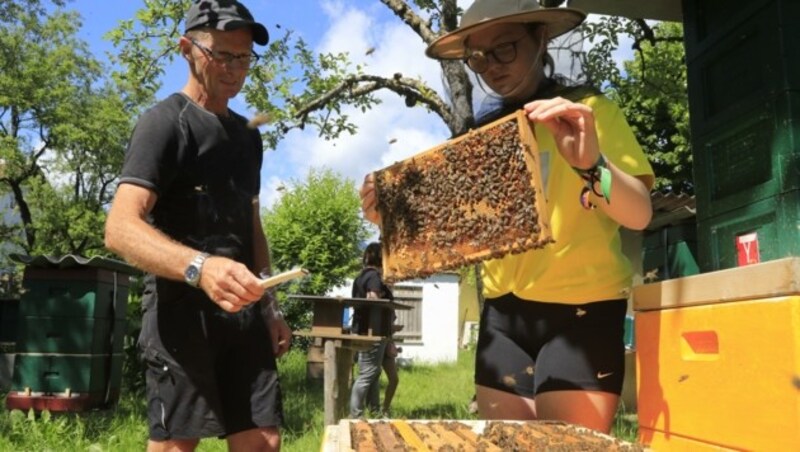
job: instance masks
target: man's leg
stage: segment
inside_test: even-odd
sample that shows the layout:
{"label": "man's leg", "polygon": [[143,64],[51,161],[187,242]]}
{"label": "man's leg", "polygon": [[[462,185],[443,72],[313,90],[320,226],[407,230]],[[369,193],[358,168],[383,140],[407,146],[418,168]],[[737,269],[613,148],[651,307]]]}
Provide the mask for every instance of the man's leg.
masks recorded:
{"label": "man's leg", "polygon": [[191,439],[187,440],[178,440],[158,441],[148,440],[147,452],[189,452],[194,451],[199,442],[199,439]]}
{"label": "man's leg", "polygon": [[281,440],[279,428],[273,427],[264,427],[248,430],[231,435],[226,438],[230,452],[270,452],[280,450]]}

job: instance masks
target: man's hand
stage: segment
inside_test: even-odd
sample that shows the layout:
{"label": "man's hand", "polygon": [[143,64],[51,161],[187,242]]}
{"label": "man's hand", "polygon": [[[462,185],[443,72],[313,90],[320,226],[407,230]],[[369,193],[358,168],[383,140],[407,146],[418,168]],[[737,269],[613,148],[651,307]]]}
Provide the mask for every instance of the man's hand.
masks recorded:
{"label": "man's hand", "polygon": [[260,280],[243,264],[224,257],[211,256],[203,264],[199,286],[213,302],[217,304],[224,310],[230,312],[237,312],[262,298],[264,290],[259,284]]}
{"label": "man's hand", "polygon": [[268,326],[274,354],[276,358],[281,356],[287,352],[291,346],[292,336],[291,330],[281,315],[268,320]]}

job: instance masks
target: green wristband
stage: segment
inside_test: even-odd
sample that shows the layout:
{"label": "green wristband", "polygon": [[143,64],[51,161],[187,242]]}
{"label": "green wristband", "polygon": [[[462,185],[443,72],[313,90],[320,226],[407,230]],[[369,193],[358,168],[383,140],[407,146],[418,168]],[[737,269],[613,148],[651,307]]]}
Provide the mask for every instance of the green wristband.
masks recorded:
{"label": "green wristband", "polygon": [[[612,177],[611,171],[608,167],[608,162],[602,154],[599,154],[598,160],[591,168],[583,169],[572,167],[575,172],[585,181],[585,187],[581,190],[580,201],[581,205],[587,209],[591,209],[595,207],[589,200],[589,193],[594,193],[596,196],[604,198],[608,204],[610,204]],[[598,193],[595,188],[595,183],[600,183],[600,192]]]}

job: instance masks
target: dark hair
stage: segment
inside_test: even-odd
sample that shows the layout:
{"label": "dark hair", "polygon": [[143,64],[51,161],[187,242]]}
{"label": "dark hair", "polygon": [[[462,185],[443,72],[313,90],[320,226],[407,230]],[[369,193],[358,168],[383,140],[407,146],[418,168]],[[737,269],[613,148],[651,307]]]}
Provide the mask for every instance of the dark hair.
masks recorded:
{"label": "dark hair", "polygon": [[370,266],[379,268],[382,267],[382,255],[381,246],[379,242],[373,242],[368,244],[364,252],[363,256],[362,263],[364,267]]}

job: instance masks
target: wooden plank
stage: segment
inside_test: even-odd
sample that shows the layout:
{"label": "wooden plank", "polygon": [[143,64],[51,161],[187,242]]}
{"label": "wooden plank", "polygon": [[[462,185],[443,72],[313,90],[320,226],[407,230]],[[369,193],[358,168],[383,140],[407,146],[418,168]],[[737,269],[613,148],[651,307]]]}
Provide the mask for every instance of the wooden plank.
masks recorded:
{"label": "wooden plank", "polygon": [[323,384],[324,396],[324,425],[335,425],[338,421],[337,417],[338,397],[339,396],[338,389],[339,385],[337,367],[337,347],[336,341],[330,340],[325,342],[324,347],[324,380]]}
{"label": "wooden plank", "polygon": [[642,311],[655,310],[745,300],[750,300],[800,294],[800,257],[792,257],[745,266],[706,273],[633,287],[633,310]]}
{"label": "wooden plank", "polygon": [[409,424],[404,421],[391,421],[392,424],[397,430],[407,445],[417,452],[431,452],[431,451],[411,427]]}
{"label": "wooden plank", "polygon": [[369,343],[373,343],[381,341],[384,338],[376,336],[368,336],[352,334],[334,333],[319,333],[312,331],[294,331],[292,334],[297,336],[319,338],[323,339],[344,340],[350,341],[356,343],[360,342]]}
{"label": "wooden plank", "polygon": [[440,451],[446,444],[432,429],[427,423],[415,422],[408,423],[411,427],[428,448],[433,451]]}
{"label": "wooden plank", "polygon": [[373,435],[372,430],[369,424],[365,422],[357,422],[351,426],[353,435],[352,446],[359,452],[378,452],[378,448]]}
{"label": "wooden plank", "polygon": [[548,211],[545,201],[537,144],[524,111],[520,110],[374,173],[378,211],[381,215],[381,226],[384,278],[388,281],[400,281],[428,276],[435,273],[452,270],[488,259],[544,246],[552,241]]}
{"label": "wooden plank", "polygon": [[442,423],[437,422],[430,425],[431,430],[446,444],[454,447],[458,450],[470,450],[477,447],[477,442],[470,442],[452,430],[450,426],[441,425]]}
{"label": "wooden plank", "polygon": [[[353,452],[352,443],[351,431],[350,429],[352,424],[350,420],[344,419],[339,422],[337,431],[338,437],[337,441],[338,445],[338,452]],[[329,452],[324,450],[321,452]]]}
{"label": "wooden plank", "polygon": [[411,309],[414,307],[391,301],[387,299],[371,298],[359,298],[337,297],[333,297],[310,295],[288,295],[288,298],[310,301],[315,303],[336,304],[346,306],[361,306],[376,307],[384,309],[395,309],[404,310]]}
{"label": "wooden plank", "polygon": [[479,450],[485,452],[502,452],[502,449],[481,437],[469,426],[461,422],[452,422],[450,425],[452,431],[464,439],[467,443],[475,448],[475,450]]}
{"label": "wooden plank", "polygon": [[373,433],[377,438],[378,448],[383,451],[403,450],[403,446],[395,434],[390,424],[385,422],[372,423],[373,429]]}
{"label": "wooden plank", "polygon": [[335,392],[334,396],[335,402],[335,418],[336,422],[349,416],[350,387],[354,353],[352,349],[344,347],[339,343],[335,341],[336,353],[335,369],[336,377]]}

